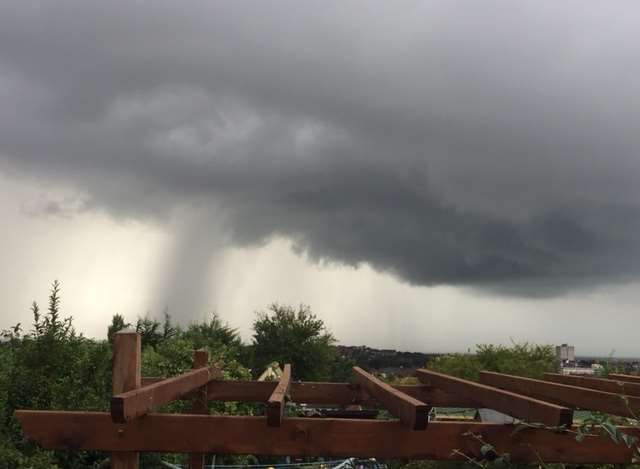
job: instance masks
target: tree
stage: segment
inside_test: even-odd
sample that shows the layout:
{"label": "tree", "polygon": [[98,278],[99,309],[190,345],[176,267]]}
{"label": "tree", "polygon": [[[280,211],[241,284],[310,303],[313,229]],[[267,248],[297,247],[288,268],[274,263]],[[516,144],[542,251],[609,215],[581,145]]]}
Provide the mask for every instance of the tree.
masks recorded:
{"label": "tree", "polygon": [[552,347],[547,345],[519,344],[515,343],[510,347],[499,345],[490,345],[482,344],[477,346],[476,354],[454,354],[437,357],[426,365],[433,370],[470,380],[479,381],[479,371],[484,370],[516,375],[538,379],[542,379],[544,373],[555,371],[555,355]]}
{"label": "tree", "polygon": [[142,347],[150,346],[154,347],[162,341],[163,335],[160,322],[155,319],[146,316],[143,318],[138,318],[136,325],[136,331],[141,337]]}
{"label": "tree", "polygon": [[129,327],[130,327],[130,323],[126,323],[123,315],[116,314],[112,317],[112,321],[108,328],[107,337],[109,343],[113,344],[113,338],[116,333]]}
{"label": "tree", "polygon": [[260,373],[270,362],[277,361],[282,364],[291,362],[293,369],[293,374],[297,380],[321,380],[329,377],[335,356],[333,345],[336,341],[332,334],[328,332],[322,320],[316,317],[307,305],[300,305],[297,310],[290,306],[282,306],[274,303],[268,307],[267,312],[257,313],[257,319],[253,322],[254,373]]}
{"label": "tree", "polygon": [[111,386],[111,356],[108,344],[87,339],[74,331],[71,317],[63,318],[60,307],[60,282],[54,281],[50,292],[48,309],[42,314],[37,303],[33,302],[32,309],[34,321],[32,330],[21,336],[18,328],[14,328],[0,360],[1,372],[7,377],[0,385],[3,416],[0,425],[0,467],[24,468],[62,467],[72,469],[89,466],[104,457],[96,452],[81,452],[77,453],[59,452],[52,453],[44,452],[22,438],[21,432],[14,415],[14,410],[18,408],[65,410],[85,409],[90,410],[104,410],[108,408]]}
{"label": "tree", "polygon": [[165,308],[164,315],[164,321],[162,327],[162,339],[165,340],[169,339],[177,335],[180,331],[178,326],[174,326],[171,320],[171,318],[167,310]]}
{"label": "tree", "polygon": [[193,342],[195,348],[202,348],[206,347],[211,350],[222,349],[235,356],[239,355],[242,343],[237,330],[222,322],[216,313],[211,313],[209,319],[201,323],[194,323],[190,324],[184,334],[184,336]]}

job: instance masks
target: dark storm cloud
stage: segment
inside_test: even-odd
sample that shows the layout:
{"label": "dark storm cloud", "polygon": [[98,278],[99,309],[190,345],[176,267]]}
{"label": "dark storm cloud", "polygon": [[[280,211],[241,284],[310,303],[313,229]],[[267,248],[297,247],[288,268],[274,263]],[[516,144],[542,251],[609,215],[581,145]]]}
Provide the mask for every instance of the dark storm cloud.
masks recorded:
{"label": "dark storm cloud", "polygon": [[[90,198],[81,205],[108,210],[118,216],[163,218],[178,206],[211,207],[222,213],[233,244],[255,244],[277,234],[289,237],[315,258],[355,264],[365,262],[417,285],[448,283],[492,287],[514,284],[535,290],[535,285],[576,286],[634,278],[640,274],[640,80],[640,8],[633,1],[610,4],[575,2],[351,2],[33,2],[22,0],[0,4],[0,160],[3,168],[80,188]],[[210,246],[198,233],[203,252]]]}

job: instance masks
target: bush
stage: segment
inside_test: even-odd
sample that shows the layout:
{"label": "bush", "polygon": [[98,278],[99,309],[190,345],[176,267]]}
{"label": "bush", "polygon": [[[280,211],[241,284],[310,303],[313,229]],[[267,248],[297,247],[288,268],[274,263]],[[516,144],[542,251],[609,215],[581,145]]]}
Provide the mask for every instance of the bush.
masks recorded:
{"label": "bush", "polygon": [[428,363],[427,367],[436,371],[475,381],[479,381],[479,372],[484,370],[516,375],[538,379],[542,379],[544,372],[551,372],[555,370],[555,355],[552,347],[547,345],[534,345],[525,343],[523,344],[514,344],[510,347],[499,345],[478,345],[476,354],[454,354],[438,357]]}

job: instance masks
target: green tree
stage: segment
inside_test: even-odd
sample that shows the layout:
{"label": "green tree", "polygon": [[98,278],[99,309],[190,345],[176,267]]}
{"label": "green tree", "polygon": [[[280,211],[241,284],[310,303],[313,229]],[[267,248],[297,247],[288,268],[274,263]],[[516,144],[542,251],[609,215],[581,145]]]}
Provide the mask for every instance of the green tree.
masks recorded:
{"label": "green tree", "polygon": [[107,338],[109,343],[112,344],[114,335],[118,332],[122,330],[126,329],[131,326],[130,323],[126,323],[124,316],[119,314],[115,314],[112,318],[112,322],[108,327]]}
{"label": "green tree", "polygon": [[253,324],[254,333],[253,337],[254,373],[260,373],[270,362],[277,361],[282,364],[291,362],[293,369],[293,374],[296,379],[307,380],[320,380],[327,379],[330,375],[332,364],[335,359],[335,351],[332,346],[336,341],[333,336],[326,328],[322,320],[318,318],[313,314],[308,306],[302,305],[297,309],[290,306],[283,306],[273,303],[266,312],[257,313],[257,318]]}
{"label": "green tree", "polygon": [[203,322],[190,324],[184,333],[184,337],[188,339],[193,343],[195,348],[208,348],[211,350],[223,350],[235,357],[239,356],[242,345],[241,339],[237,330],[222,322],[216,313],[211,313],[209,319]]}
{"label": "green tree", "polygon": [[72,468],[88,467],[104,457],[97,452],[44,452],[31,443],[24,441],[19,427],[13,414],[17,408],[65,410],[85,409],[90,410],[107,410],[109,401],[111,377],[111,355],[108,343],[90,340],[75,332],[71,317],[63,318],[60,307],[60,282],[54,281],[50,292],[48,309],[42,314],[37,303],[33,303],[32,310],[34,321],[32,330],[22,336],[15,327],[4,347],[2,365],[6,370],[6,381],[2,384],[3,416],[0,431],[2,439],[0,461],[10,461],[9,467],[57,467]]}
{"label": "green tree", "polygon": [[150,346],[154,347],[162,341],[163,335],[161,328],[161,323],[156,319],[146,316],[142,318],[138,318],[136,324],[136,331],[141,337],[142,347]]}
{"label": "green tree", "polygon": [[164,313],[164,321],[163,321],[161,334],[162,336],[162,340],[166,340],[176,336],[180,333],[180,328],[172,323],[171,318],[167,310],[165,310]]}

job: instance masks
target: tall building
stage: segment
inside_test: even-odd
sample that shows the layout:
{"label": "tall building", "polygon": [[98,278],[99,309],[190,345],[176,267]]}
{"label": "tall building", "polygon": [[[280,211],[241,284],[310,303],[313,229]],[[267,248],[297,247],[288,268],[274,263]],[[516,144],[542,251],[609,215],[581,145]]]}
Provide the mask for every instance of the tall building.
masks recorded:
{"label": "tall building", "polygon": [[556,347],[556,360],[557,360],[563,363],[568,362],[575,362],[575,347],[565,344],[560,345]]}

